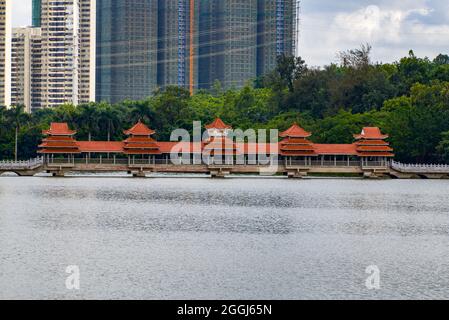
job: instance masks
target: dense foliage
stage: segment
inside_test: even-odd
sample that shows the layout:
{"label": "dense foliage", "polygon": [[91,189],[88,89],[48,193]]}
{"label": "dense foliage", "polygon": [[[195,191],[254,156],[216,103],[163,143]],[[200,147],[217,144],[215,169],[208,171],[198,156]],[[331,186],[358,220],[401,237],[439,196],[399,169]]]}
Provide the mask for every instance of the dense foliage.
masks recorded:
{"label": "dense foliage", "polygon": [[404,162],[449,162],[449,55],[440,55],[433,60],[416,57],[413,52],[396,63],[388,64],[374,64],[369,60],[370,46],[363,46],[359,49],[340,53],[341,62],[321,68],[309,68],[301,58],[279,57],[277,70],[238,90],[222,90],[218,82],[210,92],[202,91],[192,96],[184,88],[170,87],[142,101],[126,101],[113,105],[104,102],[87,104],[78,106],[64,105],[54,109],[42,109],[30,115],[23,112],[23,107],[19,106],[10,109],[0,108],[0,159],[14,159],[17,133],[17,155],[20,160],[36,156],[36,147],[42,138],[41,130],[47,128],[52,121],[65,121],[78,131],[77,139],[108,140],[123,140],[123,131],[140,119],[156,130],[158,139],[168,139],[173,128],[192,129],[192,121],[201,120],[204,125],[218,116],[235,128],[247,129],[270,128],[286,129],[295,121],[314,133],[313,141],[324,143],[352,143],[354,133],[358,133],[363,126],[378,126],[391,136],[390,140],[396,151],[397,159]]}

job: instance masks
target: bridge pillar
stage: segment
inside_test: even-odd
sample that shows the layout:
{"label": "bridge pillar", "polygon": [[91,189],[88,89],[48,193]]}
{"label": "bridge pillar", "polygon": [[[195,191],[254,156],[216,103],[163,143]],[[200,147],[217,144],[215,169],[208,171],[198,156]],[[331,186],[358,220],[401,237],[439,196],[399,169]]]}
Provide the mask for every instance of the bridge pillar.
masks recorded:
{"label": "bridge pillar", "polygon": [[288,178],[293,179],[302,179],[307,177],[308,175],[308,171],[302,170],[290,170],[286,172],[288,173],[287,174]]}
{"label": "bridge pillar", "polygon": [[35,175],[37,173],[34,171],[19,171],[21,172],[17,172],[18,176],[23,177],[31,177]]}
{"label": "bridge pillar", "polygon": [[138,178],[144,178],[146,177],[146,173],[143,171],[136,171],[132,172],[133,177]]}
{"label": "bridge pillar", "polygon": [[49,173],[51,173],[53,177],[63,177],[65,176],[65,172],[63,170],[59,170],[57,171],[53,171]]}
{"label": "bridge pillar", "polygon": [[210,172],[211,178],[216,179],[222,179],[229,175],[230,175],[230,171],[220,170],[214,170]]}
{"label": "bridge pillar", "polygon": [[429,179],[443,179],[447,177],[447,175],[443,174],[421,174],[424,178]]}

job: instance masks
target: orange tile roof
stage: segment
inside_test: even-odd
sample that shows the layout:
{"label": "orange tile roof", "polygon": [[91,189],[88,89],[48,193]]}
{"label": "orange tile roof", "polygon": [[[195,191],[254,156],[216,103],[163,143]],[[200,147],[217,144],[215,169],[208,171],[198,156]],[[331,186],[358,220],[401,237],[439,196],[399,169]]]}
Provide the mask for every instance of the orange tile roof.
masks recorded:
{"label": "orange tile roof", "polygon": [[45,135],[58,135],[67,136],[67,135],[71,136],[76,134],[76,131],[70,130],[67,123],[51,123],[50,128],[49,130],[44,130],[41,132]]}
{"label": "orange tile roof", "polygon": [[381,151],[390,152],[394,150],[391,147],[387,146],[358,146],[357,149],[357,151],[361,152],[365,151],[370,152],[377,152]]}
{"label": "orange tile roof", "polygon": [[359,146],[367,145],[372,146],[378,145],[376,146],[388,146],[389,144],[389,143],[383,140],[360,140],[355,143]]}
{"label": "orange tile roof", "polygon": [[364,127],[360,135],[354,135],[355,139],[360,140],[360,139],[379,140],[383,140],[388,138],[390,136],[386,135],[383,135],[381,132],[380,128],[376,127]]}
{"label": "orange tile roof", "polygon": [[245,154],[259,154],[257,153],[264,154],[269,154],[273,153],[274,154],[278,154],[280,149],[280,145],[275,143],[245,143],[243,147],[244,147],[244,150]]}
{"label": "orange tile roof", "polygon": [[284,151],[314,151],[315,149],[313,145],[281,145],[281,150]]}
{"label": "orange tile roof", "polygon": [[82,152],[77,148],[51,148],[49,149],[45,148],[40,150],[36,153],[43,154],[79,154]]}
{"label": "orange tile roof", "polygon": [[357,146],[354,144],[314,144],[315,150],[317,154],[322,155],[357,155],[357,149],[356,151]]}
{"label": "orange tile roof", "polygon": [[44,142],[57,141],[61,142],[74,141],[76,140],[72,137],[74,136],[49,136],[41,140]]}
{"label": "orange tile roof", "polygon": [[74,141],[43,141],[43,143],[37,147],[41,148],[63,148],[67,147],[78,148],[76,141],[72,140]]}
{"label": "orange tile roof", "polygon": [[294,138],[288,137],[281,141],[281,144],[286,145],[286,144],[293,145],[308,145],[312,144],[312,142],[304,138]]}
{"label": "orange tile roof", "polygon": [[[173,151],[176,146],[176,151],[180,150],[182,147],[182,150],[190,150],[190,152],[193,152],[194,144],[190,142],[157,142],[158,145],[161,152],[165,154],[169,154]],[[202,143],[200,149],[202,150]]]}
{"label": "orange tile roof", "polygon": [[392,153],[386,152],[361,152],[363,153],[358,153],[358,156],[363,157],[392,157],[396,156]]}
{"label": "orange tile roof", "polygon": [[125,153],[127,155],[158,155],[163,154],[159,151],[161,150],[154,149],[152,150],[126,150]]}
{"label": "orange tile roof", "polygon": [[127,135],[142,136],[149,136],[154,134],[156,132],[155,131],[150,129],[144,124],[139,120],[139,122],[130,129],[123,132]]}
{"label": "orange tile roof", "polygon": [[122,153],[123,151],[124,143],[122,142],[118,142],[112,141],[114,142],[100,141],[78,141],[77,143],[80,149],[83,153]]}
{"label": "orange tile roof", "polygon": [[155,143],[156,141],[156,140],[150,137],[146,136],[131,136],[125,140],[123,141],[126,143],[148,143],[152,142]]}
{"label": "orange tile roof", "polygon": [[216,118],[211,124],[205,126],[206,129],[220,129],[218,130],[232,129],[232,127],[228,125],[225,124],[220,118]]}
{"label": "orange tile roof", "polygon": [[299,138],[307,138],[311,136],[312,134],[306,131],[302,128],[296,124],[293,124],[289,129],[285,131],[280,134],[280,137],[284,138],[288,137]]}
{"label": "orange tile roof", "polygon": [[313,151],[282,151],[281,155],[286,156],[299,157],[308,156],[315,157],[320,156]]}
{"label": "orange tile roof", "polygon": [[208,150],[212,149],[216,150],[223,149],[230,150],[234,150],[236,149],[236,145],[234,141],[233,140],[226,137],[213,137],[210,141],[206,142],[204,146],[204,149]]}
{"label": "orange tile roof", "polygon": [[157,144],[158,143],[127,143],[124,145],[124,149],[157,149],[158,151],[159,147]]}

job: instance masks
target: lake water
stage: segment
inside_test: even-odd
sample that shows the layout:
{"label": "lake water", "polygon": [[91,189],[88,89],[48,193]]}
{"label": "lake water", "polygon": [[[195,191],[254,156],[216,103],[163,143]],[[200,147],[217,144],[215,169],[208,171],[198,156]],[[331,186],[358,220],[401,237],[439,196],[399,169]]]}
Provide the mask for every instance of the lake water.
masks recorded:
{"label": "lake water", "polygon": [[[449,181],[403,180],[338,180],[236,179],[216,180],[193,178],[134,179],[117,177],[34,178],[0,177],[0,299],[291,299],[449,299]],[[80,290],[66,290],[66,268],[70,265],[80,266]],[[367,290],[367,266],[377,266],[380,271],[380,290]]]}

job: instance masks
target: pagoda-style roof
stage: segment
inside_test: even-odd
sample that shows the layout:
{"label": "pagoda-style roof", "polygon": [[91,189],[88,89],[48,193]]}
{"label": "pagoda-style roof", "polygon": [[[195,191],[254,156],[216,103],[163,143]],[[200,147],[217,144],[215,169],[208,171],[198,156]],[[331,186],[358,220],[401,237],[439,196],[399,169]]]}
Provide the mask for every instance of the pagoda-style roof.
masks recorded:
{"label": "pagoda-style roof", "polygon": [[392,148],[387,145],[385,146],[358,146],[357,149],[360,152],[392,152],[393,150]]}
{"label": "pagoda-style roof", "polygon": [[54,136],[72,136],[76,134],[76,131],[70,130],[67,123],[51,123],[50,128],[49,130],[44,130],[41,132],[45,135]]}
{"label": "pagoda-style roof", "polygon": [[139,122],[130,129],[124,132],[124,133],[130,137],[123,142],[124,146],[123,145],[124,154],[129,155],[157,155],[161,154],[158,142],[150,137],[156,132],[149,128],[139,120]]}
{"label": "pagoda-style roof", "polygon": [[205,143],[203,149],[204,152],[208,152],[211,155],[233,155],[237,154],[237,148],[236,143],[232,140],[226,137],[213,137]]}
{"label": "pagoda-style roof", "polygon": [[356,145],[361,146],[368,145],[373,146],[377,145],[378,146],[388,146],[389,144],[387,141],[383,140],[358,140],[356,143]]}
{"label": "pagoda-style roof", "polygon": [[279,137],[286,138],[281,141],[280,146],[280,154],[284,156],[300,157],[307,156],[317,156],[313,143],[307,139],[312,134],[308,132],[295,123],[289,129],[279,135],[281,136]]}
{"label": "pagoda-style roof", "polygon": [[295,123],[287,130],[281,133],[280,136],[282,138],[290,137],[293,138],[307,138],[311,136],[312,135],[311,133],[306,131],[298,125]]}
{"label": "pagoda-style roof", "polygon": [[213,129],[224,130],[228,129],[232,129],[232,127],[228,125],[225,124],[220,118],[216,118],[211,124],[205,126],[205,128],[209,130]]}
{"label": "pagoda-style roof", "polygon": [[363,157],[394,157],[393,149],[392,149],[387,141],[384,140],[390,136],[382,134],[380,128],[376,127],[364,127],[360,135],[354,135],[355,140],[359,140],[355,143],[358,156]]}
{"label": "pagoda-style roof", "polygon": [[39,154],[80,154],[81,152],[79,147],[76,141],[73,136],[76,134],[76,131],[70,130],[67,123],[51,123],[49,130],[44,130],[43,133],[49,137],[43,139],[42,143],[38,146],[39,150],[38,151]]}
{"label": "pagoda-style roof", "polygon": [[155,132],[155,131],[151,129],[139,120],[137,124],[136,124],[130,129],[123,132],[127,135],[138,136],[150,136],[156,133]]}
{"label": "pagoda-style roof", "polygon": [[76,140],[73,139],[69,140],[63,139],[65,140],[57,141],[53,140],[49,141],[43,141],[43,143],[37,147],[39,147],[38,153],[43,154],[60,154],[64,153],[69,154],[79,154],[82,152],[81,151],[78,144],[77,144]]}
{"label": "pagoda-style roof", "polygon": [[376,127],[364,127],[360,135],[354,135],[354,138],[358,140],[363,140],[361,139],[370,140],[384,140],[388,138],[390,136],[382,134],[380,128]]}

